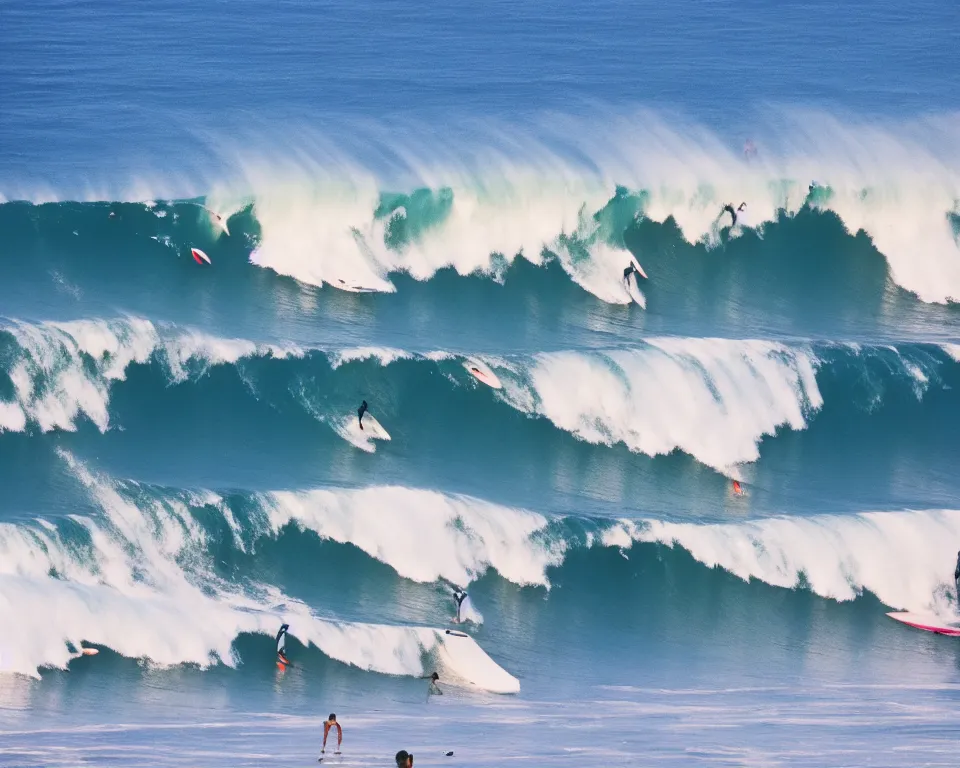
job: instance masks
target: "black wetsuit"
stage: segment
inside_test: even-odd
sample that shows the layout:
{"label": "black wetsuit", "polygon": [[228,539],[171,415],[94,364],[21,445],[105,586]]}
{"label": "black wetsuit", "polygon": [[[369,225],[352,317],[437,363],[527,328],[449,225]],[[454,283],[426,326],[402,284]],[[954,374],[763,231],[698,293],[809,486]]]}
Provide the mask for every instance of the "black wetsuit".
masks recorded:
{"label": "black wetsuit", "polygon": [[632,273],[636,271],[632,264],[623,270],[623,280],[626,281]]}
{"label": "black wetsuit", "polygon": [[954,575],[955,580],[955,584],[957,588],[957,592],[958,600],[960,600],[960,552],[958,552],[958,557]]}
{"label": "black wetsuit", "polygon": [[461,618],[460,614],[461,608],[463,602],[467,596],[467,592],[460,590],[454,590],[454,597],[457,604],[457,613],[456,617],[458,622],[460,622]]}
{"label": "black wetsuit", "polygon": [[283,624],[278,632],[276,639],[278,660],[286,664],[290,664],[285,654],[285,649],[280,649],[280,643],[281,639],[286,633],[289,627],[289,624]]}
{"label": "black wetsuit", "polygon": [[362,418],[364,414],[368,408],[367,403],[364,399],[358,411],[358,422],[361,430],[363,429],[362,422]]}

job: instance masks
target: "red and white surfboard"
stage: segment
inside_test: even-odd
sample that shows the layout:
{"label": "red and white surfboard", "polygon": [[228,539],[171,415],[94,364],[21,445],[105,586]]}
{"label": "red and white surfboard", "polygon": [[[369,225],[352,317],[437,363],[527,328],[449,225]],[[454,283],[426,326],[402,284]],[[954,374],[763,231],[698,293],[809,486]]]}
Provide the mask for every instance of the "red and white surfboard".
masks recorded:
{"label": "red and white surfboard", "polygon": [[202,250],[195,248],[191,248],[191,253],[195,261],[199,264],[206,264],[211,265],[212,263],[209,257]]}
{"label": "red and white surfboard", "polygon": [[960,623],[949,623],[938,617],[931,615],[926,615],[909,612],[888,612],[888,616],[902,623],[914,628],[942,635],[960,637]]}

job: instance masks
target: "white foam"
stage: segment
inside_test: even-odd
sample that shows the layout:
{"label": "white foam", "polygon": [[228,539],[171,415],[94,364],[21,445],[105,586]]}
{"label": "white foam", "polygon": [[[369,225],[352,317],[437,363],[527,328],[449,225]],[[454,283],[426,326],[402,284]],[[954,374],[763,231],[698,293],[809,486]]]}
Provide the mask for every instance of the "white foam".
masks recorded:
{"label": "white foam", "polygon": [[944,352],[956,362],[960,362],[960,344],[952,343],[945,343],[940,345]]}
{"label": "white foam", "polygon": [[221,339],[190,329],[159,327],[142,318],[126,317],[113,320],[85,320],[32,324],[17,322],[7,328],[20,348],[9,374],[15,390],[16,402],[0,402],[0,430],[23,431],[29,421],[35,423],[43,430],[75,430],[78,417],[85,416],[103,432],[109,428],[109,400],[112,383],[124,380],[130,365],[147,363],[155,355],[166,367],[173,381],[185,380],[190,374],[189,364],[197,365],[199,372],[212,365],[231,363],[248,356],[300,357],[306,352],[299,347],[258,344],[243,340]]}
{"label": "white foam", "polygon": [[[426,125],[363,126],[361,143],[370,156],[383,158],[376,168],[346,153],[333,137],[298,126],[297,143],[291,147],[289,126],[268,135],[210,136],[210,154],[240,171],[233,177],[179,170],[174,178],[135,179],[123,188],[87,187],[80,199],[94,200],[192,197],[205,185],[208,203],[226,214],[251,200],[263,235],[251,261],[315,286],[340,279],[386,291],[395,290],[385,275],[398,269],[424,280],[450,265],[463,275],[478,271],[497,276],[497,253],[508,262],[518,255],[539,264],[543,248],[556,249],[561,235],[590,234],[590,219],[613,195],[617,184],[645,193],[644,215],[657,222],[672,219],[689,242],[712,242],[723,204],[748,202],[748,225],[761,230],[782,211],[791,216],[804,206],[810,178],[818,179],[823,192],[815,206],[835,212],[852,234],[863,229],[886,259],[893,281],[925,301],[942,302],[960,297],[960,250],[947,217],[960,200],[960,133],[952,116],[901,120],[839,118],[820,111],[771,109],[756,116],[754,137],[761,152],[752,159],[712,131],[675,113],[665,116],[649,110],[609,110],[595,103],[587,116],[553,115],[509,126],[445,125],[441,132]],[[446,218],[397,253],[383,244],[385,222],[373,219],[381,191],[411,191],[420,187],[453,190],[453,204]],[[570,271],[577,282],[606,300],[620,302],[618,274],[585,264]],[[70,196],[39,185],[34,189],[3,190],[0,199],[61,200]],[[591,239],[589,251],[601,266],[611,245]],[[354,147],[359,126],[339,126]]]}
{"label": "white foam", "polygon": [[343,543],[351,543],[371,556],[389,565],[401,576],[421,582],[431,582],[441,578],[456,584],[466,584],[492,568],[514,583],[547,585],[546,568],[561,562],[564,543],[542,540],[537,536],[547,525],[547,519],[538,513],[497,505],[467,496],[448,495],[430,491],[387,486],[356,490],[318,490],[303,492],[277,492],[263,497],[263,503],[273,532],[292,522],[327,539]]}
{"label": "white foam", "polygon": [[[605,301],[624,304],[621,275],[628,254],[597,237],[592,216],[612,198],[617,184],[645,193],[644,216],[659,222],[672,218],[687,241],[715,243],[723,204],[749,203],[735,237],[745,226],[761,229],[781,211],[792,216],[804,206],[810,177],[820,178],[831,193],[817,204],[838,214],[852,234],[864,229],[887,260],[893,280],[925,301],[941,302],[960,296],[960,251],[946,216],[960,198],[960,167],[956,126],[935,119],[882,125],[853,120],[845,123],[821,112],[773,113],[770,123],[757,128],[767,134],[760,157],[749,160],[704,127],[672,115],[670,122],[650,111],[616,113],[599,111],[588,119],[551,116],[549,123],[498,130],[485,137],[473,133],[470,146],[420,130],[420,142],[390,133],[388,153],[398,155],[407,192],[418,186],[453,190],[453,205],[446,218],[397,253],[383,244],[384,222],[373,220],[380,190],[397,188],[385,176],[341,155],[333,159],[306,146],[293,159],[247,162],[243,184],[253,192],[256,214],[263,227],[263,242],[253,261],[314,285],[338,276],[362,282],[379,279],[381,291],[393,288],[381,275],[402,270],[422,280],[451,265],[463,276],[477,271],[497,276],[497,253],[509,262],[519,254],[538,265],[544,248],[556,252],[576,283]],[[578,262],[562,244],[561,235],[574,236],[590,257]]]}
{"label": "white foam", "polygon": [[[241,631],[273,635],[281,620],[291,624],[291,633],[304,643],[312,643],[334,660],[385,674],[423,676],[423,657],[441,652],[446,636],[439,629],[340,622],[315,616],[306,606],[265,585],[231,586],[215,576],[203,528],[194,520],[182,498],[151,498],[135,486],[129,489],[92,473],[69,453],[60,454],[102,512],[97,518],[73,517],[73,523],[84,530],[89,543],[77,545],[76,531],[66,532],[65,526],[0,524],[0,670],[36,676],[41,666],[64,667],[72,658],[67,642],[79,647],[82,641],[103,645],[127,657],[142,658],[160,666],[190,663],[206,666],[218,660],[228,665],[237,664],[232,643]],[[452,669],[478,686],[497,691],[509,676],[477,647]],[[214,501],[212,495],[187,500]]]}
{"label": "white foam", "polygon": [[653,456],[679,449],[720,471],[731,471],[736,464],[758,459],[758,440],[784,426],[799,430],[806,427],[806,414],[823,405],[815,376],[816,359],[811,351],[768,342],[713,339],[649,339],[645,348],[591,353],[563,352],[536,355],[523,380],[505,382],[505,399],[521,411],[543,415],[560,428],[590,442],[611,445],[621,442],[633,451]]}
{"label": "white foam", "polygon": [[386,366],[398,360],[415,357],[404,350],[386,347],[357,347],[342,350],[331,353],[330,358],[331,367],[335,369],[347,363],[372,359],[377,359],[382,366]]}
{"label": "white foam", "polygon": [[720,567],[745,580],[756,579],[785,589],[797,586],[801,576],[816,594],[841,601],[853,599],[867,589],[891,607],[942,614],[948,611],[943,595],[946,586],[951,584],[960,532],[960,510],[865,513],[847,516],[783,517],[733,524],[675,523],[651,520],[640,522],[623,521],[603,534],[602,542],[609,546],[627,547],[634,541],[654,541],[682,547],[707,566]]}

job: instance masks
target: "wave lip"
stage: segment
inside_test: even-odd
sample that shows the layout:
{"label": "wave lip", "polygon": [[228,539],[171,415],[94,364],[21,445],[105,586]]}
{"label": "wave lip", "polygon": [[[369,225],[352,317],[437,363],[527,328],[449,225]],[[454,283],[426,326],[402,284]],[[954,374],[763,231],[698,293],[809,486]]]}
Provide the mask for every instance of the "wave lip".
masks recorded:
{"label": "wave lip", "polygon": [[948,598],[951,569],[956,560],[956,543],[960,538],[960,510],[930,510],[926,511],[868,512],[847,516],[825,515],[807,518],[779,517],[734,524],[695,524],[654,520],[622,521],[603,532],[600,539],[606,546],[629,547],[635,542],[652,542],[681,547],[706,566],[721,568],[747,581],[755,579],[782,588],[806,587],[823,597],[843,601],[854,599],[867,589],[888,606],[918,611],[931,611],[940,616],[956,616],[956,604]]}
{"label": "wave lip", "polygon": [[633,451],[654,456],[680,449],[706,465],[725,472],[733,472],[736,464],[754,461],[759,457],[758,442],[764,435],[773,435],[781,425],[797,430],[805,428],[807,415],[821,407],[823,400],[816,382],[817,359],[811,350],[762,341],[738,341],[719,339],[661,339],[648,339],[644,348],[587,353],[565,352],[538,354],[528,372],[526,385],[505,381],[505,399],[521,411],[546,417],[558,427],[588,442],[610,445],[621,443]]}
{"label": "wave lip", "polygon": [[464,586],[491,568],[518,585],[546,585],[546,568],[561,562],[564,546],[563,542],[549,542],[542,537],[549,522],[543,515],[526,510],[510,508],[469,497],[401,487],[378,486],[359,490],[317,490],[302,492],[275,492],[262,497],[261,504],[266,513],[269,529],[274,535],[289,522],[315,532],[322,538],[353,545],[390,566],[401,576],[418,582],[431,582],[441,579]]}
{"label": "wave lip", "polygon": [[130,364],[144,364],[156,356],[166,367],[171,383],[187,380],[192,365],[207,366],[235,363],[242,358],[256,355],[277,357],[303,356],[305,351],[293,345],[263,345],[240,339],[222,339],[196,331],[159,326],[143,318],[128,317],[114,320],[84,320],[31,324],[19,322],[1,329],[12,336],[17,346],[14,355],[15,361],[8,374],[13,385],[14,401],[0,401],[0,431],[24,431],[30,421],[44,432],[60,429],[74,431],[78,416],[86,416],[102,433],[109,428],[109,397],[112,384],[125,379]]}

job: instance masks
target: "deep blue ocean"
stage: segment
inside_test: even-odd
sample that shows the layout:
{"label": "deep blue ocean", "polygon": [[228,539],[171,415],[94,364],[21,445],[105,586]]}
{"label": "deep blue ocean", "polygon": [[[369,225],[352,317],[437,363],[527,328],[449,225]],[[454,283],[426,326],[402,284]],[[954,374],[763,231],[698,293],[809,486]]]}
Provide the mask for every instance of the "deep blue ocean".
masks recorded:
{"label": "deep blue ocean", "polygon": [[[738,2],[362,3],[5,0],[0,18],[0,766],[315,766],[329,712],[343,724],[343,753],[322,764],[388,767],[403,748],[422,766],[957,766],[960,640],[905,627],[884,614],[904,609],[943,623],[960,622],[954,575],[960,536],[960,15],[956,3]],[[277,667],[275,633],[287,623],[289,668]],[[453,587],[469,591],[458,625]],[[648,277],[623,277],[633,257]],[[427,693],[433,670],[443,695]]]}

